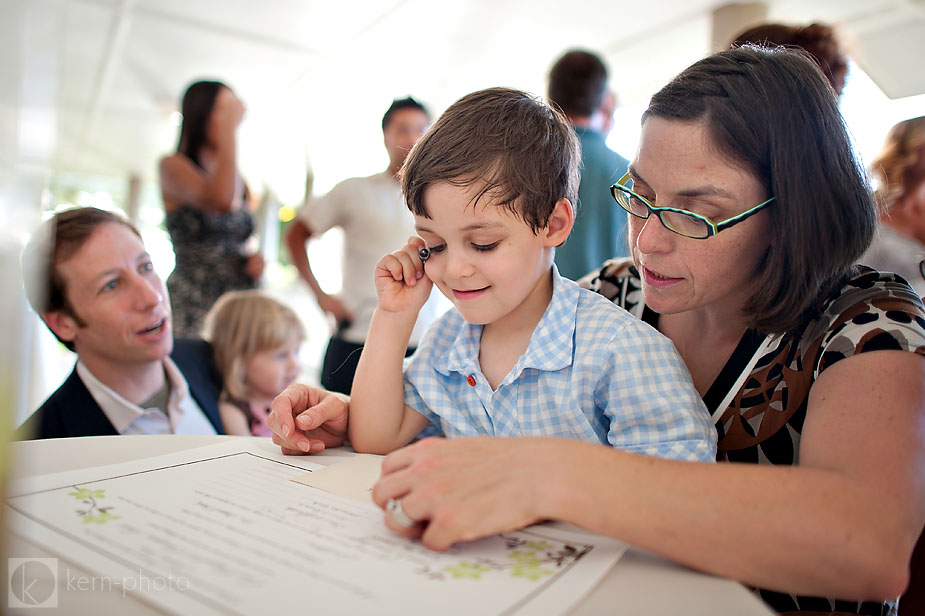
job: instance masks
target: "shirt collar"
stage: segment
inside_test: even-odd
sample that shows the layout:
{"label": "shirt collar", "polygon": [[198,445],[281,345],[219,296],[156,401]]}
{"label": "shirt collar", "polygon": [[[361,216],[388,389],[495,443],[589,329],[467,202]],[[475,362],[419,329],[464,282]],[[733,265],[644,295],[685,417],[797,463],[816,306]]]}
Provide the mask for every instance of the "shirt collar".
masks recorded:
{"label": "shirt collar", "polygon": [[[526,352],[510,372],[515,379],[523,369],[530,368],[549,371],[558,370],[568,366],[573,362],[574,336],[580,290],[577,284],[560,277],[556,265],[552,265],[553,293],[550,303],[532,335]],[[445,375],[451,372],[472,373],[478,366],[479,346],[483,326],[464,322],[449,354],[435,363],[435,370]]]}
{"label": "shirt collar", "polygon": [[580,292],[577,284],[560,276],[555,265],[553,265],[553,295],[549,305],[531,337],[531,341],[525,354],[518,363],[521,369],[532,368],[549,371],[561,369],[568,366],[573,362],[574,336]]}
{"label": "shirt collar", "polygon": [[[86,365],[78,359],[76,366],[77,372],[89,392],[119,434],[123,434],[128,431],[132,424],[149,411],[129,401],[95,377]],[[168,407],[171,417],[180,406],[189,396],[189,390],[188,385],[176,365],[168,356],[162,360],[165,371],[165,375],[170,387],[170,394],[168,400]]]}

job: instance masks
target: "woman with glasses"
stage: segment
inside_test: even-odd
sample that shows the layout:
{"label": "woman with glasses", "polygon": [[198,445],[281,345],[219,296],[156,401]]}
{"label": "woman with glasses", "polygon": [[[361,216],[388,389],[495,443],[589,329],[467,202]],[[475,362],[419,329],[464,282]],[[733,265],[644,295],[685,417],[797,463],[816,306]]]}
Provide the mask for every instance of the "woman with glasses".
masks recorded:
{"label": "woman with glasses", "polygon": [[165,212],[165,222],[176,257],[175,267],[167,280],[173,318],[174,335],[185,337],[199,337],[206,313],[220,296],[230,290],[257,288],[264,266],[263,257],[253,247],[255,225],[249,191],[237,168],[237,129],[245,114],[245,105],[228,86],[218,81],[198,81],[189,85],[183,96],[181,108],[183,117],[177,151],[163,158],[159,164],[160,186]]}
{"label": "woman with glasses", "polygon": [[[643,117],[641,142],[626,179],[614,186],[615,205],[628,210],[631,259],[610,262],[585,282],[670,337],[680,352],[713,416],[720,438],[719,464],[672,462],[563,439],[482,439],[424,440],[386,456],[373,498],[383,507],[391,499],[401,499],[403,519],[386,513],[387,525],[436,549],[548,519],[561,520],[626,541],[690,566],[754,586],[772,608],[784,612],[891,614],[908,580],[907,562],[925,518],[925,310],[909,285],[894,276],[854,265],[872,238],[876,216],[864,175],[854,156],[831,88],[811,60],[791,51],[744,48],[715,54],[691,66],[655,95]],[[294,449],[291,428],[279,442]]]}

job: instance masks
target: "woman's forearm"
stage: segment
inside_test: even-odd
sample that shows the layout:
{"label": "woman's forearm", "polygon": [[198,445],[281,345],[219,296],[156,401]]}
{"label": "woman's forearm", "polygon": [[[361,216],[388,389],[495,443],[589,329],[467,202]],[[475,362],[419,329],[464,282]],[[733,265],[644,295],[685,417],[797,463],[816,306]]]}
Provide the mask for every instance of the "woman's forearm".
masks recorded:
{"label": "woman's forearm", "polygon": [[549,509],[542,514],[648,549],[694,568],[754,585],[793,593],[871,599],[898,596],[906,584],[906,564],[917,534],[908,521],[915,516],[895,514],[908,510],[912,502],[885,502],[875,490],[868,490],[835,471],[800,467],[779,468],[740,464],[714,465],[649,458],[587,445],[570,451],[551,471],[547,485]]}

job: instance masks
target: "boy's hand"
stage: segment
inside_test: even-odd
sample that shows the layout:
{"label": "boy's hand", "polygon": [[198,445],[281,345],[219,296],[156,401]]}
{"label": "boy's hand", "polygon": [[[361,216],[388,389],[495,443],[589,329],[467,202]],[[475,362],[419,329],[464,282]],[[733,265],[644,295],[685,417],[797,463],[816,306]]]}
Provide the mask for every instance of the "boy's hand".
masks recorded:
{"label": "boy's hand", "polygon": [[433,283],[425,274],[424,266],[419,253],[425,245],[422,239],[414,237],[401,249],[383,257],[377,264],[375,272],[375,282],[377,290],[379,307],[383,310],[395,313],[412,311],[416,314],[426,302],[429,296]]}
{"label": "boy's hand", "polygon": [[274,433],[273,442],[281,447],[282,453],[289,455],[295,454],[318,453],[328,447],[335,447],[344,444],[347,430],[349,398],[341,394],[335,393],[301,384],[292,384],[274,399],[267,423]]}

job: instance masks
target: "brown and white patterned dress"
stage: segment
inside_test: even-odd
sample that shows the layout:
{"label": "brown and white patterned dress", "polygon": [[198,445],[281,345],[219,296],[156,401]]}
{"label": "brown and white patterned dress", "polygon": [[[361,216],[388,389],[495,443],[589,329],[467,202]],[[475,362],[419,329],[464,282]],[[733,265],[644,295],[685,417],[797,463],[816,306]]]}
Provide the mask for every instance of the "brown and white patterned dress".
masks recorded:
{"label": "brown and white patterned dress", "polygon": [[[843,358],[860,353],[881,350],[903,350],[925,356],[925,307],[913,290],[901,277],[859,266],[844,286],[824,303],[822,315],[797,332],[785,335],[765,336],[752,331],[746,333],[703,399],[714,418],[719,437],[717,460],[763,464],[794,465],[799,463],[800,437],[805,417],[810,389],[821,372]],[[601,270],[587,275],[578,284],[599,293],[656,328],[659,315],[644,305],[639,274],[630,259],[618,259],[606,262]],[[883,615],[895,614],[895,602],[860,602],[796,596],[758,589],[759,596],[773,609],[782,613],[837,613]]]}

